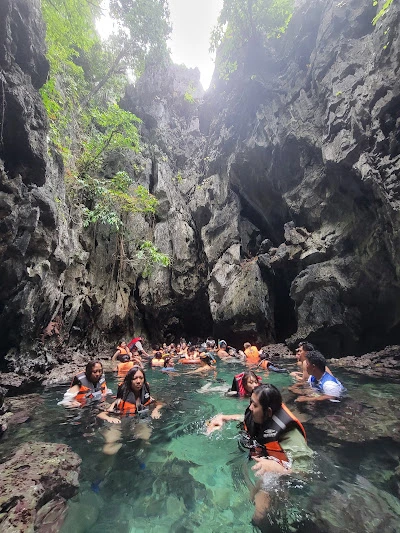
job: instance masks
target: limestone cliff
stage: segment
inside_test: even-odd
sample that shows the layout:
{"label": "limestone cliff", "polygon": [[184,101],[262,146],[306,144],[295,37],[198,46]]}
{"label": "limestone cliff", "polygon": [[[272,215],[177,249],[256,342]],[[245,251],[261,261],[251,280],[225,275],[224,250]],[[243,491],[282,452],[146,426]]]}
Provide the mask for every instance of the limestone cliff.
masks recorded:
{"label": "limestone cliff", "polygon": [[[172,267],[172,279],[154,279],[140,285],[140,297],[148,316],[159,319],[162,308],[171,310],[182,297],[191,298],[199,291],[207,294],[215,334],[240,342],[245,338],[261,341],[290,337],[289,343],[307,338],[329,354],[349,353],[398,340],[399,329],[398,178],[400,152],[399,123],[399,9],[393,5],[386,18],[373,27],[372,20],[377,9],[368,3],[360,6],[355,0],[343,3],[317,1],[300,3],[284,37],[270,43],[270,50],[249,49],[242,67],[227,82],[214,77],[214,85],[197,108],[183,110],[177,103],[178,95],[168,75],[156,82],[152,73],[127,94],[126,105],[145,120],[144,133],[152,147],[154,162],[153,190],[169,206],[156,228],[160,233],[159,244],[181,259]],[[166,324],[171,314],[163,313],[160,327]],[[156,300],[161,298],[161,308],[153,309]],[[183,285],[190,293],[184,296]]]}
{"label": "limestone cliff", "polygon": [[[128,223],[136,238],[149,238],[174,261],[169,269],[157,267],[150,278],[142,278],[132,259],[133,249],[128,243],[122,254],[117,238],[102,227],[94,231],[83,230],[78,211],[66,198],[62,162],[48,143],[46,117],[38,92],[48,72],[38,1],[4,0],[0,7],[0,248],[1,252],[0,299],[0,360],[6,354],[16,370],[20,354],[24,354],[25,371],[41,373],[55,362],[45,345],[49,339],[59,348],[68,341],[72,346],[91,344],[141,330],[149,340],[211,335],[235,342],[309,339],[328,354],[342,355],[397,342],[400,333],[399,280],[399,208],[398,175],[400,160],[399,7],[395,2],[386,16],[373,26],[376,9],[371,3],[321,1],[299,2],[286,34],[264,50],[249,48],[241,67],[226,82],[215,75],[212,87],[204,96],[197,72],[179,66],[148,70],[135,86],[128,89],[122,105],[142,118],[142,154],[126,154],[125,166],[161,201],[155,221],[136,214]],[[116,162],[110,159],[104,173],[112,172]]]}

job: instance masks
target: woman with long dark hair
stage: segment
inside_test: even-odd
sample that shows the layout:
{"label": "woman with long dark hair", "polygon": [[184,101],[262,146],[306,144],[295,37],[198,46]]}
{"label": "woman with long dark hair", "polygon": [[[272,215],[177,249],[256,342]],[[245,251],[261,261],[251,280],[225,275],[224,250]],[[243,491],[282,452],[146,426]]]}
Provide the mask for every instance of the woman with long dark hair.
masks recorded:
{"label": "woman with long dark hair", "polygon": [[[107,411],[102,412],[98,414],[99,418],[113,424],[121,424],[121,415],[124,417],[148,413],[150,404],[156,405],[150,414],[153,419],[160,418],[160,411],[163,404],[156,404],[156,401],[151,397],[149,385],[146,380],[145,371],[140,367],[135,365],[127,374],[123,382],[118,389],[117,398],[110,406]],[[113,428],[109,427],[103,431],[103,436],[105,440],[105,444],[102,451],[106,454],[111,455],[116,454],[122,445],[121,440],[122,435],[120,426],[113,426]],[[148,440],[151,434],[151,427],[147,424],[136,424],[133,429],[136,438]],[[111,416],[111,413],[120,415],[119,417]]]}
{"label": "woman with long dark hair", "polygon": [[[117,424],[121,422],[120,418],[111,417],[108,413],[116,413],[128,416],[137,414],[146,410],[150,404],[155,403],[155,399],[151,397],[149,385],[147,382],[144,370],[138,366],[134,366],[126,375],[123,382],[118,389],[117,398],[111,405],[107,411],[99,414],[99,418],[103,419],[111,423]],[[157,405],[151,414],[152,418],[160,418],[160,413],[161,405]]]}
{"label": "woman with long dark hair", "polygon": [[57,404],[62,405],[66,407],[82,407],[93,403],[103,399],[106,395],[111,393],[107,387],[102,364],[99,360],[88,362],[84,371],[77,374],[73,379],[70,387],[64,395],[63,400]]}
{"label": "woman with long dark hair", "polygon": [[[256,462],[252,468],[256,475],[264,480],[265,475],[272,474],[276,476],[292,474],[292,473],[309,471],[312,452],[307,446],[305,431],[301,423],[282,402],[281,394],[277,388],[270,384],[257,386],[252,392],[249,406],[243,415],[239,414],[228,415],[220,414],[214,417],[208,424],[208,433],[221,428],[225,422],[233,420],[243,422],[243,430],[240,437],[240,447],[249,451],[249,457]],[[257,489],[254,499],[256,509],[253,518],[254,523],[258,524],[263,520],[270,505],[270,495],[267,487],[272,485],[263,483]]]}

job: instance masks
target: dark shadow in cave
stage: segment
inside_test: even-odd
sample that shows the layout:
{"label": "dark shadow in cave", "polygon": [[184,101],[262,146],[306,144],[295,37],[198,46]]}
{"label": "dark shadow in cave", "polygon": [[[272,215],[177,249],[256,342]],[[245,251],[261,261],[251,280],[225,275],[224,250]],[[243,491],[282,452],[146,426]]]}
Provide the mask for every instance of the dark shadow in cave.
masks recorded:
{"label": "dark shadow in cave", "polygon": [[[291,282],[288,278],[288,274],[287,269],[285,272],[277,270],[273,279],[274,307],[274,319],[276,339],[277,342],[282,342],[296,332],[297,328],[297,321],[294,302],[290,296],[290,290]],[[295,276],[293,273],[293,280]]]}

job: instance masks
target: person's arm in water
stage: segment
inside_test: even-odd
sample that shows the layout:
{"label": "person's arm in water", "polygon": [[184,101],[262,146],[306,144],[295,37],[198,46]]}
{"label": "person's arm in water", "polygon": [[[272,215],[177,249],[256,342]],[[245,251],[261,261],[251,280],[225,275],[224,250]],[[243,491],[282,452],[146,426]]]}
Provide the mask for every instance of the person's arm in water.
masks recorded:
{"label": "person's arm in water", "polygon": [[75,399],[80,389],[80,388],[79,384],[75,384],[77,385],[74,385],[65,392],[64,396],[62,401],[58,403],[58,405],[62,405],[66,407],[66,408],[70,408],[81,407],[81,404],[77,401]]}
{"label": "person's arm in water", "polygon": [[304,395],[310,394],[313,392],[308,383],[306,382],[307,383],[301,382],[303,383],[298,382],[289,387],[288,388],[289,391],[295,393],[293,394]]}
{"label": "person's arm in water", "polygon": [[118,406],[121,401],[122,400],[118,399],[111,404],[107,410],[108,411],[103,411],[96,416],[99,418],[107,421],[110,423],[116,424],[120,424],[121,422],[122,421],[118,418],[112,417],[107,413],[114,412],[115,406]]}
{"label": "person's arm in water", "polygon": [[308,395],[304,395],[298,396],[295,400],[296,403],[323,401],[326,400],[337,399],[337,397],[324,394],[320,394],[313,392],[312,394]]}
{"label": "person's arm in water", "polygon": [[218,414],[210,420],[207,424],[207,434],[209,434],[216,430],[217,430],[221,429],[224,423],[228,421],[232,421],[235,420],[241,422],[243,422],[244,418],[244,414],[234,414],[228,415],[222,414]]}
{"label": "person's arm in water", "polygon": [[329,381],[322,386],[322,391],[319,391],[314,388],[310,390],[313,392],[309,395],[301,395],[294,401],[299,402],[312,402],[330,400],[336,400],[342,396],[344,390],[341,384]]}
{"label": "person's arm in water", "polygon": [[155,407],[152,411],[151,413],[151,417],[154,419],[159,419],[161,416],[161,410],[164,405],[164,404],[156,402],[155,403]]}

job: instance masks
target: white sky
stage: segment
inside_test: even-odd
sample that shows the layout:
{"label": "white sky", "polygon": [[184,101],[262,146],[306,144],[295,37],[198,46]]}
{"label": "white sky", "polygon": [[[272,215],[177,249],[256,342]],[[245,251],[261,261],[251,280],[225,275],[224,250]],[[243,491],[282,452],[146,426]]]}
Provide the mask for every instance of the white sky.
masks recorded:
{"label": "white sky", "polygon": [[[171,20],[173,26],[172,37],[168,44],[171,50],[172,60],[176,63],[180,64],[182,63],[191,68],[198,67],[201,74],[200,78],[204,89],[208,89],[214,69],[214,65],[213,58],[209,52],[209,47],[210,33],[216,22],[224,0],[169,0]],[[110,21],[107,17],[103,17],[97,26],[101,35],[107,36],[111,32]]]}
{"label": "white sky", "polygon": [[216,23],[219,13],[222,8],[223,0],[169,0],[171,19],[173,27],[172,38],[169,44],[173,61],[178,64],[183,63],[190,68],[198,67],[201,74],[201,82],[205,90],[209,87],[214,68],[214,63],[209,50],[210,33]]}

